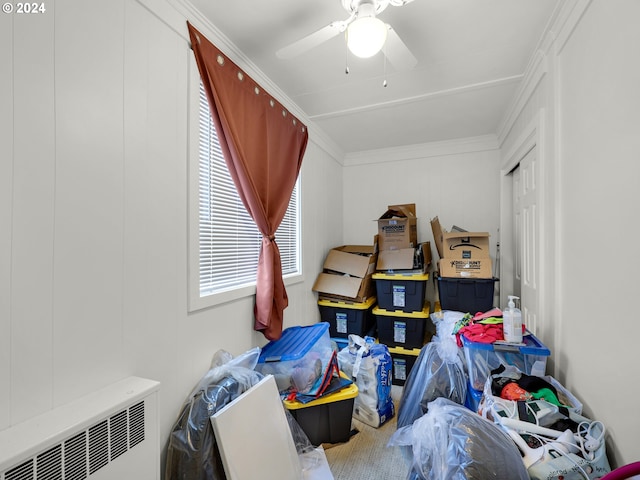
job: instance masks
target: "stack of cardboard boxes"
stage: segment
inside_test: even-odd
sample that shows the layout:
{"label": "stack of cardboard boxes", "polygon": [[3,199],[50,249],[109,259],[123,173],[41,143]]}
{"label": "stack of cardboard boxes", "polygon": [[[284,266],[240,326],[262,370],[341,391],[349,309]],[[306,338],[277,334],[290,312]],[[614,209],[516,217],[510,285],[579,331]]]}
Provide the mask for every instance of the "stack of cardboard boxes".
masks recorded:
{"label": "stack of cardboard boxes", "polygon": [[452,310],[473,313],[489,311],[493,307],[494,287],[497,278],[493,277],[493,271],[489,248],[489,232],[469,232],[455,227],[450,233],[442,228],[437,216],[430,222],[439,257],[438,266],[438,286],[440,305],[443,310]]}
{"label": "stack of cardboard boxes", "polygon": [[312,289],[320,294],[318,302],[322,321],[329,322],[331,335],[339,346],[344,346],[349,334],[376,336],[379,342],[388,346],[393,360],[393,384],[403,385],[421,349],[432,333],[429,302],[425,298],[431,254],[430,242],[419,243],[417,239],[417,221],[415,204],[390,205],[378,220],[378,235],[374,238],[374,246],[343,246],[332,249],[326,257],[323,268]]}

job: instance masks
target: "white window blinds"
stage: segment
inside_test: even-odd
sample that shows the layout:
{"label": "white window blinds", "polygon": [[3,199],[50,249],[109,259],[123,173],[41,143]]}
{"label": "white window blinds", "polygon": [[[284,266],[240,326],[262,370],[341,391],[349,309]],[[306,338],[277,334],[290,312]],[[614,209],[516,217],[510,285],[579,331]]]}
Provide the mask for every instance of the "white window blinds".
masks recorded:
{"label": "white window blinds", "polygon": [[[211,119],[207,99],[202,84],[200,84],[199,131],[199,216],[199,271],[200,297],[235,288],[255,284],[257,267],[262,237],[239,197],[226,165],[214,125]],[[290,200],[287,212],[276,234],[276,241],[281,252],[283,276],[299,273],[299,178]]]}

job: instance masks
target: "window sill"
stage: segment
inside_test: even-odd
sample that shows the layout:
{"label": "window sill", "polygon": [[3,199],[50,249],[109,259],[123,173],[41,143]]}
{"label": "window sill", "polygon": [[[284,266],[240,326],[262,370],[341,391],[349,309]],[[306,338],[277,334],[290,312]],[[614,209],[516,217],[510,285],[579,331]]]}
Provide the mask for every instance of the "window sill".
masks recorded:
{"label": "window sill", "polygon": [[[216,293],[203,297],[194,296],[189,298],[189,305],[188,312],[190,313],[209,308],[226,303],[253,296],[257,293],[255,285],[248,285],[243,287],[239,287]],[[295,274],[284,278],[285,287],[304,282],[304,275],[300,274]]]}

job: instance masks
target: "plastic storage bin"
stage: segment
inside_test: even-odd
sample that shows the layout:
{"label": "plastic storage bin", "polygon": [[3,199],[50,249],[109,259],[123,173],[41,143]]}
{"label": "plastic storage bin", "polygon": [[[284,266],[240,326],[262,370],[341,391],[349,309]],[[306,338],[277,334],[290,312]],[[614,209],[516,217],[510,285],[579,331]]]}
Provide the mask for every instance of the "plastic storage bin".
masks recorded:
{"label": "plastic storage bin", "polygon": [[399,310],[406,312],[420,312],[423,308],[425,303],[426,287],[429,276],[428,273],[414,274],[390,274],[377,272],[373,274],[373,278],[376,284],[376,290],[378,306],[383,309],[392,311]]}
{"label": "plastic storage bin", "polygon": [[291,376],[295,369],[305,369],[312,370],[321,368],[321,373],[325,370],[333,352],[329,332],[329,324],[325,322],[320,322],[309,326],[297,326],[286,328],[279,339],[271,341],[262,348],[256,367],[256,370],[265,375],[270,374],[274,375],[279,391],[287,390],[291,385]]}
{"label": "plastic storage bin", "polygon": [[464,406],[475,412],[478,412],[478,408],[483,395],[483,390],[475,390],[468,381],[467,389],[467,393]]}
{"label": "plastic storage bin", "polygon": [[430,313],[430,305],[426,301],[421,311],[409,313],[397,310],[395,311],[384,310],[378,306],[374,307],[373,312],[376,318],[379,343],[385,344],[389,347],[403,347],[409,349],[420,348],[425,344],[426,336],[427,322],[431,322],[429,317]]}
{"label": "plastic storage bin", "polygon": [[457,311],[474,314],[478,312],[485,312],[493,308],[495,283],[498,279],[494,277],[490,279],[477,279],[461,278],[437,277],[440,305],[443,310],[448,310]]}
{"label": "plastic storage bin", "polygon": [[354,401],[358,394],[358,389],[355,382],[347,387],[335,393],[327,395],[306,404],[296,401],[285,400],[284,404],[306,434],[313,445],[317,446],[323,443],[339,443],[348,441],[350,437]]}
{"label": "plastic storage bin", "polygon": [[329,323],[329,332],[331,337],[338,337],[347,338],[349,334],[355,334],[363,337],[367,335],[375,337],[375,318],[372,313],[372,309],[376,301],[376,297],[372,297],[361,303],[356,303],[334,300],[324,299],[318,300],[318,307],[320,311],[321,321]]}
{"label": "plastic storage bin", "polygon": [[392,371],[392,384],[403,386],[405,383],[412,368],[420,353],[421,349],[417,348],[411,349],[406,349],[402,347],[390,347],[389,351],[392,358],[392,362],[393,366]]}
{"label": "plastic storage bin", "polygon": [[510,365],[515,366],[524,373],[531,375],[545,375],[546,363],[550,353],[549,349],[536,337],[528,332],[523,338],[524,345],[488,344],[470,341],[461,334],[462,343],[467,365],[470,384],[469,388],[482,391],[487,378],[491,371],[502,365]]}

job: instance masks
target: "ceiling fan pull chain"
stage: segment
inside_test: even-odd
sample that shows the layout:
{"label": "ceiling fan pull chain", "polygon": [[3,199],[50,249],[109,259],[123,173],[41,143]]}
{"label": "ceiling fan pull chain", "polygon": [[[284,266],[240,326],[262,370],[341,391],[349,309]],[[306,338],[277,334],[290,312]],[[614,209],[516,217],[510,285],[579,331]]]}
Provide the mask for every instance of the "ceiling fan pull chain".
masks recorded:
{"label": "ceiling fan pull chain", "polygon": [[347,74],[347,76],[350,72],[348,64],[349,55],[349,51],[345,43],[345,74]]}
{"label": "ceiling fan pull chain", "polygon": [[387,86],[387,78],[386,80],[387,72],[387,52],[386,45],[382,48],[384,48],[383,61],[383,87],[386,88]]}

